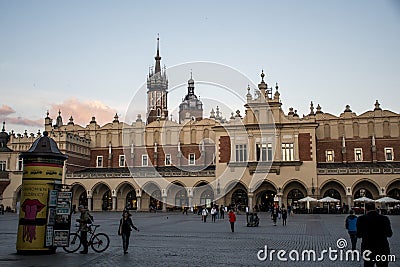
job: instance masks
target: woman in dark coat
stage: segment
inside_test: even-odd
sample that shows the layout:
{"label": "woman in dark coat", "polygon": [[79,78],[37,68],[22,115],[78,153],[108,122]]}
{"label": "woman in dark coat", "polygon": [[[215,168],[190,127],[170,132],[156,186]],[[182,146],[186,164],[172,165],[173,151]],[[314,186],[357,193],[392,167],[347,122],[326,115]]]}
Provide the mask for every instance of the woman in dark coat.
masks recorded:
{"label": "woman in dark coat", "polygon": [[139,232],[139,229],[133,225],[133,223],[130,217],[132,215],[127,211],[129,210],[124,210],[123,213],[122,217],[120,221],[119,229],[118,234],[122,236],[123,246],[124,254],[125,254],[129,253],[127,252],[129,244],[130,234],[132,230],[132,228]]}

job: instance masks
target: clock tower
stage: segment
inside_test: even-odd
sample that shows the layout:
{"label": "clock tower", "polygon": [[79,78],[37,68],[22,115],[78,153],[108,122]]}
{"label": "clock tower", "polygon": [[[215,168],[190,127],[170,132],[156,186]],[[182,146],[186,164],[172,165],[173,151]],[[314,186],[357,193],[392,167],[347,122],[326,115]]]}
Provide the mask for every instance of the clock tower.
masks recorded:
{"label": "clock tower", "polygon": [[155,70],[151,69],[147,78],[147,124],[157,120],[164,120],[168,119],[167,99],[168,89],[168,81],[165,68],[161,69],[161,59],[159,51],[159,36],[157,39],[157,50],[156,54],[155,59],[156,60],[154,69]]}

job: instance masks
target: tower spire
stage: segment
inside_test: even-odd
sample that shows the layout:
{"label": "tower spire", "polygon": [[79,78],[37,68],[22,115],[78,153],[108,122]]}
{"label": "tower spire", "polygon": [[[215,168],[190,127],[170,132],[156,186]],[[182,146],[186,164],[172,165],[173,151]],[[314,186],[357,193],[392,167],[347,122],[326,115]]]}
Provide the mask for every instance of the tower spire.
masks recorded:
{"label": "tower spire", "polygon": [[160,64],[161,58],[159,54],[159,35],[158,33],[157,42],[157,52],[155,58],[156,62],[155,67],[155,74],[161,72],[161,66]]}

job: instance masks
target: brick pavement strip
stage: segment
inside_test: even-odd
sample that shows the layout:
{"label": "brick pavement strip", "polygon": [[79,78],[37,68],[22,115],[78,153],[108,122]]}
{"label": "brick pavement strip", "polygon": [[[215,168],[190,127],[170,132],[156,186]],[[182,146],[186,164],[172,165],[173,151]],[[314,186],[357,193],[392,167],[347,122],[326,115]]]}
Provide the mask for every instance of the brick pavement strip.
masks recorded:
{"label": "brick pavement strip", "polygon": [[[362,262],[330,261],[326,256],[323,262],[298,262],[290,261],[286,262],[278,261],[276,254],[278,250],[295,250],[300,251],[313,249],[319,252],[330,247],[337,250],[336,241],[340,238],[345,238],[350,245],[347,233],[344,228],[344,220],[347,215],[296,215],[288,218],[288,225],[284,227],[278,223],[278,226],[273,226],[268,213],[260,214],[260,227],[245,227],[246,215],[237,215],[238,221],[235,228],[235,233],[231,233],[227,220],[219,220],[215,223],[211,222],[203,223],[200,216],[191,214],[185,215],[178,213],[133,213],[133,221],[140,229],[139,233],[133,232],[128,255],[123,254],[121,240],[117,233],[117,228],[121,214],[112,212],[94,213],[96,223],[101,225],[98,232],[106,232],[110,237],[110,246],[107,251],[99,254],[89,249],[89,254],[83,255],[77,253],[69,254],[60,249],[53,255],[37,255],[31,256],[17,255],[15,247],[18,218],[16,214],[7,214],[0,217],[0,241],[0,266],[147,266],[203,266],[207,265],[224,266],[360,266]],[[400,235],[398,231],[400,224],[400,216],[390,216],[394,235],[390,240],[392,254],[400,257]],[[266,245],[269,253],[275,249],[274,260],[259,261],[256,253]],[[400,266],[400,261],[396,261],[388,266]],[[360,247],[360,240],[356,246]]]}

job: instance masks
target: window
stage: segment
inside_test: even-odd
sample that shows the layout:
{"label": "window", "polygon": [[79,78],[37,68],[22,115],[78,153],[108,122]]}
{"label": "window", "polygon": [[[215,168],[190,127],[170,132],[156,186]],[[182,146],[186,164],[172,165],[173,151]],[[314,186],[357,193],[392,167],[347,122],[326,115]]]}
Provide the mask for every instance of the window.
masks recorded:
{"label": "window", "polygon": [[266,144],[257,144],[256,147],[256,157],[257,161],[272,161],[272,144],[270,143]]}
{"label": "window", "polygon": [[0,163],[0,171],[6,171],[6,161],[1,160]]}
{"label": "window", "polygon": [[326,162],[334,162],[334,151],[332,150],[326,150]]}
{"label": "window", "polygon": [[148,155],[142,155],[142,166],[148,166]]}
{"label": "window", "polygon": [[23,159],[19,158],[21,159],[18,159],[16,169],[18,171],[22,171],[23,165]]}
{"label": "window", "polygon": [[190,153],[189,156],[189,165],[195,165],[195,154],[194,153]]}
{"label": "window", "polygon": [[293,161],[294,159],[294,147],[293,143],[282,143],[282,160],[285,161]]}
{"label": "window", "polygon": [[245,144],[239,144],[241,145],[236,145],[236,162],[242,162],[247,161],[247,145]]}
{"label": "window", "polygon": [[354,151],[355,157],[355,161],[363,161],[363,159],[362,148],[355,148]]}
{"label": "window", "polygon": [[165,166],[170,166],[171,164],[171,155],[170,154],[166,154],[165,157]]}
{"label": "window", "polygon": [[97,156],[96,165],[96,167],[100,168],[98,167],[103,167],[103,156]]}
{"label": "window", "polygon": [[385,160],[388,161],[393,161],[394,158],[393,153],[393,148],[385,148]]}
{"label": "window", "polygon": [[119,167],[125,167],[125,155],[119,155]]}

